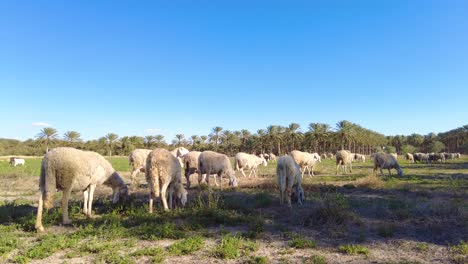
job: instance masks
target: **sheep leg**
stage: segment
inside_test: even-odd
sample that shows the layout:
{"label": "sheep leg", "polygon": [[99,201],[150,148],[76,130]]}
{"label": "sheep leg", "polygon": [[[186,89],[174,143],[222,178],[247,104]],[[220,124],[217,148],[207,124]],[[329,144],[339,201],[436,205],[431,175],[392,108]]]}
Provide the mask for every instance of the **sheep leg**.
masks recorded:
{"label": "sheep leg", "polygon": [[92,184],[94,185],[91,185],[89,189],[90,189],[89,193],[88,204],[88,213],[87,215],[90,219],[92,216],[92,206],[94,193],[96,186],[96,185]]}
{"label": "sheep leg", "polygon": [[71,222],[68,215],[68,204],[69,198],[71,194],[71,187],[70,187],[67,189],[63,190],[62,205],[62,215],[63,223],[64,225],[68,225],[72,223]]}
{"label": "sheep leg", "polygon": [[307,167],[306,165],[306,169],[308,170],[308,176],[311,177],[311,170],[308,165]]}
{"label": "sheep leg", "polygon": [[88,199],[89,195],[87,194],[89,194],[88,190],[91,188],[89,186],[83,193],[84,202],[83,209],[83,214],[88,215]]}
{"label": "sheep leg", "polygon": [[131,185],[134,186],[138,186],[138,182],[136,178],[136,177],[138,173],[141,169],[142,168],[138,168],[134,170],[131,175]]}
{"label": "sheep leg", "polygon": [[340,166],[340,164],[337,164],[336,169],[336,175],[338,175],[338,171]]}
{"label": "sheep leg", "polygon": [[352,163],[349,164],[349,170],[351,174],[352,172]]}
{"label": "sheep leg", "polygon": [[42,224],[42,220],[43,204],[43,193],[41,189],[41,193],[39,198],[37,215],[35,227],[38,231],[43,232],[44,230],[44,228]]}
{"label": "sheep leg", "polygon": [[169,183],[169,182],[162,184],[161,189],[161,199],[163,204],[164,210],[169,210],[169,209],[167,201],[167,195],[166,197],[167,190]]}
{"label": "sheep leg", "polygon": [[185,174],[186,179],[186,183],[187,189],[190,189],[190,172],[187,168]]}
{"label": "sheep leg", "polygon": [[382,168],[380,168],[381,176],[384,176]]}
{"label": "sheep leg", "polygon": [[[214,182],[216,187],[218,187],[219,186],[217,180],[217,176],[216,178],[217,174],[214,174]],[[220,175],[220,179],[221,189],[222,187],[222,178]],[[209,182],[209,177],[208,180]]]}
{"label": "sheep leg", "polygon": [[253,169],[251,169],[249,174],[248,178],[250,178],[253,171]]}
{"label": "sheep leg", "polygon": [[[244,178],[247,177],[244,172],[243,168],[238,169],[240,170]],[[249,176],[250,178],[250,173]]]}
{"label": "sheep leg", "polygon": [[168,192],[168,205],[170,209],[174,209],[175,207],[175,205],[173,205],[173,199],[174,193],[173,186],[171,187],[169,187]]}

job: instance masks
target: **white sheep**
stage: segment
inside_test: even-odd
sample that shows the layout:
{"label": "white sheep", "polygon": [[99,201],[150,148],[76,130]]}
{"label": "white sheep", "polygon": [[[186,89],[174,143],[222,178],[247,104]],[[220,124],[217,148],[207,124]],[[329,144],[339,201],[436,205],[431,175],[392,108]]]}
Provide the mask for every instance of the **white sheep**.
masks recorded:
{"label": "white sheep", "polygon": [[144,172],[145,172],[146,162],[147,157],[152,150],[146,149],[134,149],[129,156],[129,160],[130,164],[132,167],[131,179],[132,185],[138,184],[137,183],[136,177],[139,171]]}
{"label": "white sheep", "polygon": [[352,173],[352,154],[350,151],[346,150],[341,150],[336,153],[336,166],[337,166],[336,170],[336,174],[338,174],[338,169],[340,165],[341,165],[343,173],[346,174],[346,166],[349,166],[349,172]]}
{"label": "white sheep", "polygon": [[177,184],[181,183],[181,167],[179,161],[168,150],[160,148],[155,148],[148,156],[146,163],[146,179],[150,188],[149,208],[149,212],[153,213],[153,199],[160,197],[165,210],[169,209],[167,201],[167,190],[170,184]]}
{"label": "white sheep", "polygon": [[410,163],[414,163],[415,161],[414,162],[414,157],[411,153],[407,153],[406,152],[405,157],[409,162]]}
{"label": "white sheep", "polygon": [[397,161],[398,157],[397,153],[390,153],[390,155],[392,155]]}
{"label": "white sheep", "polygon": [[383,170],[381,169],[388,169],[389,175],[391,175],[391,169],[393,168],[397,170],[399,176],[403,176],[403,174],[402,170],[397,161],[397,160],[394,155],[386,153],[375,153],[374,157],[374,171],[373,169],[374,174],[379,167],[382,176],[383,174]]}
{"label": "white sheep", "polygon": [[267,166],[267,162],[263,156],[259,157],[255,155],[248,154],[246,153],[240,152],[235,155],[235,169],[236,171],[240,171],[245,178],[246,176],[244,172],[244,169],[250,170],[249,177],[248,175],[249,179],[252,173],[253,173],[255,178],[256,176],[257,178],[257,167],[261,164],[263,164],[263,166]]}
{"label": "white sheep", "polygon": [[[300,167],[301,168],[302,178],[307,168],[308,171],[309,176],[315,176],[313,170],[318,160],[316,155],[311,154],[311,153],[299,151],[298,150],[294,150],[290,152],[290,155],[294,160]],[[318,158],[320,158],[319,155]]]}
{"label": "white sheep", "polygon": [[181,182],[172,182],[168,187],[167,192],[168,200],[168,204],[169,208],[174,209],[176,205],[180,205],[180,206],[184,207],[187,201],[187,197],[188,193],[186,189],[183,186]]}
{"label": "white sheep", "polygon": [[176,148],[169,152],[173,155],[173,156],[177,158],[181,166],[182,168],[183,166],[183,162],[181,157],[186,154],[190,151],[183,147],[179,147],[177,148]]}
{"label": "white sheep", "polygon": [[[237,187],[237,180],[229,159],[226,155],[211,151],[205,151],[200,154],[198,161],[199,161],[198,169],[199,177],[198,179],[199,183],[199,188],[201,188],[201,183],[203,179],[203,174],[210,175],[214,174],[220,176],[221,186],[222,190],[222,176],[227,175],[229,178],[229,186]],[[209,177],[206,177],[206,183],[207,181],[209,191],[211,191]],[[217,186],[216,179],[215,179],[215,183]]]}
{"label": "white sheep", "polygon": [[305,196],[304,191],[301,185],[302,178],[301,171],[300,167],[294,160],[291,156],[281,156],[278,160],[276,172],[277,176],[277,181],[280,193],[280,203],[283,204],[285,200],[290,208],[291,206],[291,197],[294,193],[297,198],[299,204],[302,204],[305,200]]}
{"label": "white sheep", "polygon": [[276,159],[277,159],[275,154],[271,153],[267,154],[269,155],[269,161],[276,161]]}
{"label": "white sheep", "polygon": [[17,165],[21,165],[24,166],[25,164],[25,160],[21,158],[14,158],[10,160],[10,162],[15,168]]}
{"label": "white sheep", "polygon": [[202,152],[196,151],[190,151],[190,152],[182,156],[183,165],[185,169],[184,175],[185,175],[187,183],[187,189],[189,189],[191,184],[190,183],[190,175],[198,172],[198,160],[201,153]]}
{"label": "white sheep", "polygon": [[40,195],[35,228],[40,231],[44,230],[42,223],[42,213],[43,207],[48,208],[53,208],[54,196],[56,189],[63,191],[62,204],[62,216],[63,224],[71,224],[68,215],[68,201],[72,190],[83,191],[84,199],[83,213],[91,218],[94,192],[96,187],[103,184],[113,189],[113,202],[116,203],[122,195],[128,195],[128,189],[123,180],[106,159],[97,153],[88,151],[83,151],[73,148],[61,147],[52,149],[45,155],[41,165],[40,181],[39,185],[40,189]]}

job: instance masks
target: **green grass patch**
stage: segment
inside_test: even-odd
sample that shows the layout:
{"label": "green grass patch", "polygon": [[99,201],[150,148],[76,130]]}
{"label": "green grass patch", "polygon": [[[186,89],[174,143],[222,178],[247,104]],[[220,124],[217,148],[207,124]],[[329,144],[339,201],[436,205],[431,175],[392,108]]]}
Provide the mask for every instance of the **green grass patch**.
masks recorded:
{"label": "green grass patch", "polygon": [[366,255],[366,257],[370,253],[369,249],[364,246],[360,245],[348,244],[344,245],[339,246],[339,251],[343,253],[355,255],[358,254]]}
{"label": "green grass patch", "polygon": [[95,259],[96,263],[109,264],[130,264],[135,263],[135,261],[127,255],[122,255],[115,251],[108,251],[103,254],[98,255]]}
{"label": "green grass patch", "polygon": [[26,251],[25,257],[32,259],[43,259],[50,256],[57,251],[76,246],[78,244],[79,240],[70,236],[66,234],[61,234],[57,235],[53,234],[48,234],[40,237],[39,242],[27,250]]}
{"label": "green grass patch", "polygon": [[193,236],[195,237],[188,238],[181,241],[176,242],[169,247],[168,250],[171,254],[179,256],[184,255],[190,254],[202,248],[204,244],[204,239],[200,236]]}
{"label": "green grass patch", "polygon": [[314,248],[316,247],[316,241],[299,236],[295,236],[288,244],[289,246],[297,249]]}
{"label": "green grass patch", "polygon": [[247,264],[265,264],[269,263],[269,261],[267,257],[263,256],[252,256],[244,262]]}
{"label": "green grass patch", "polygon": [[422,252],[426,251],[428,247],[427,244],[428,243],[418,243],[416,246],[417,251]]}
{"label": "green grass patch", "polygon": [[221,259],[237,259],[242,255],[246,255],[253,251],[257,250],[258,246],[256,243],[246,240],[241,237],[237,236],[233,236],[228,234],[228,235],[223,236],[219,245],[215,246],[212,252],[212,256]]}

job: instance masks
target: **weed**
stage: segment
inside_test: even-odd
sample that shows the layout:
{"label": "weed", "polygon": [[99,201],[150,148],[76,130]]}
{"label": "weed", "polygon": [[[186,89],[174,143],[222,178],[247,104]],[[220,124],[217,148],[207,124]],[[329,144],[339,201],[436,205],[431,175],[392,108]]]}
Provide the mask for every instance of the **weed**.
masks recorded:
{"label": "weed", "polygon": [[350,254],[362,254],[367,256],[370,252],[368,248],[364,247],[365,246],[350,244],[346,244],[348,245],[343,245],[339,246],[339,251],[343,253]]}
{"label": "weed", "polygon": [[244,262],[247,264],[265,264],[269,263],[268,258],[264,256],[252,256]]}
{"label": "weed", "polygon": [[311,248],[315,248],[316,246],[316,242],[313,240],[307,239],[300,236],[295,236],[288,244],[289,246],[298,249]]}
{"label": "weed", "polygon": [[188,238],[184,240],[177,242],[176,242],[169,247],[168,250],[171,254],[179,256],[182,255],[186,255],[196,251],[202,248],[204,244],[204,239],[200,236],[193,236],[195,237]]}

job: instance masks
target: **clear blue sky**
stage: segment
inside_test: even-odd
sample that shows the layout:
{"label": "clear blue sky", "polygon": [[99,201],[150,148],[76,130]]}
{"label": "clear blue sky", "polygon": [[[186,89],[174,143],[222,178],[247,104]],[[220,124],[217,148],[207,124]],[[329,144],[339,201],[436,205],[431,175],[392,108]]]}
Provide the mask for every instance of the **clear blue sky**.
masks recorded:
{"label": "clear blue sky", "polygon": [[468,124],[468,1],[391,0],[383,1],[75,1],[35,1],[0,1],[0,137],[25,139],[34,137],[46,123],[59,130],[61,135],[68,130],[77,130],[84,139],[99,138],[109,132],[126,135],[164,134],[169,143],[177,132],[188,136],[195,134],[208,134],[215,125],[232,130],[248,129],[253,132],[272,124],[287,125],[292,122],[300,123],[304,132],[310,122],[324,122],[334,126],[339,120],[348,120],[387,135],[438,132]]}

